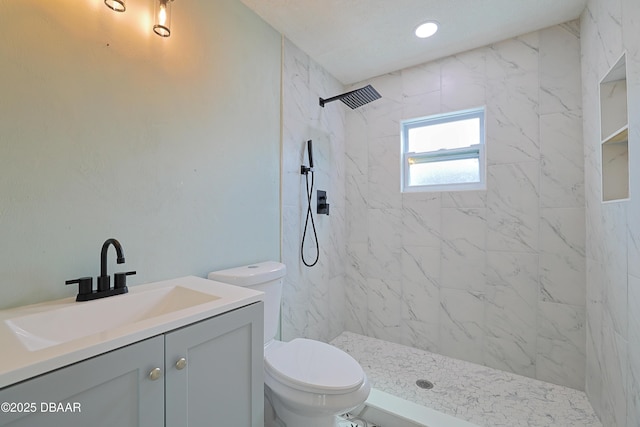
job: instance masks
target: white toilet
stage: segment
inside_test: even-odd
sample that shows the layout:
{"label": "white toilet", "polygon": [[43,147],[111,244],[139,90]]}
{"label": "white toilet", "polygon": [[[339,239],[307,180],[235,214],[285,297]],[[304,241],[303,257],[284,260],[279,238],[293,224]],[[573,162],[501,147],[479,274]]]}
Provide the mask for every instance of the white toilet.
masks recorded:
{"label": "white toilet", "polygon": [[366,376],[358,362],[345,352],[328,344],[308,339],[295,339],[289,342],[275,341],[278,326],[283,280],[287,270],[284,264],[270,261],[251,265],[213,272],[208,275],[209,279],[234,285],[250,287],[265,293],[264,311],[265,427],[283,426],[290,427],[337,427],[337,415],[347,412],[361,405],[369,396],[370,386]]}

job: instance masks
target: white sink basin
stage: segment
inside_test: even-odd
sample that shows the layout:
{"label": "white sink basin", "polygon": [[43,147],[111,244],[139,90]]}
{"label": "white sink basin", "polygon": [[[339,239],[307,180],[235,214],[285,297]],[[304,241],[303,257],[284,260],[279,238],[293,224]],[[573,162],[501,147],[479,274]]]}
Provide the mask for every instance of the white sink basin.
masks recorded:
{"label": "white sink basin", "polygon": [[29,351],[39,350],[92,335],[101,333],[203,304],[218,300],[218,296],[179,286],[151,289],[136,293],[130,293],[87,302],[76,303],[51,310],[4,320],[5,324],[18,338]]}

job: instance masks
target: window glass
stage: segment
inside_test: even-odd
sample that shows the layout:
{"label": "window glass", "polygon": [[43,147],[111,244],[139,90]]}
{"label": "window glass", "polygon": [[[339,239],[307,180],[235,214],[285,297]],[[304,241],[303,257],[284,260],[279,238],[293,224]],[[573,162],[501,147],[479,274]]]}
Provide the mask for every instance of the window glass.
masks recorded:
{"label": "window glass", "polygon": [[472,159],[466,159],[413,164],[409,166],[409,186],[436,185],[449,184],[472,183],[476,183],[480,181],[479,170],[479,159],[476,158]]}
{"label": "window glass", "polygon": [[418,127],[413,127],[408,130],[409,141],[408,152],[415,152],[434,151],[442,149],[451,149],[464,147],[479,144],[480,126],[480,119],[476,117],[468,119],[450,122],[439,123],[431,125]]}

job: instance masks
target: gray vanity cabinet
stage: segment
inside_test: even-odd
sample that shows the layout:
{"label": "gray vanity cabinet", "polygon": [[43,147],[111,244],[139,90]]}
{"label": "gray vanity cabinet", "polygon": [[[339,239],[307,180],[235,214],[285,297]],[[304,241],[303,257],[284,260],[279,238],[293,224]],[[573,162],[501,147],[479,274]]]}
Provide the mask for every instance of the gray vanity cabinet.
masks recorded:
{"label": "gray vanity cabinet", "polygon": [[263,402],[263,303],[258,303],[225,314],[166,334],[166,423],[166,427],[264,427]]}
{"label": "gray vanity cabinet", "polygon": [[0,390],[0,402],[7,402],[14,406],[15,412],[0,412],[0,426],[21,427],[72,427],[76,426],[107,427],[153,427],[162,426],[164,422],[164,384],[162,380],[152,381],[148,378],[148,373],[156,367],[162,367],[164,363],[164,336],[157,336],[43,375],[27,381]]}
{"label": "gray vanity cabinet", "polygon": [[[14,402],[21,413],[0,412],[0,427],[229,427],[263,427],[263,302],[258,302],[95,357],[0,390],[0,402]],[[78,403],[80,411],[52,412],[48,405],[50,401],[58,409],[72,409]],[[24,404],[35,405],[33,413],[24,413]],[[157,376],[152,379],[149,374],[155,370]]]}

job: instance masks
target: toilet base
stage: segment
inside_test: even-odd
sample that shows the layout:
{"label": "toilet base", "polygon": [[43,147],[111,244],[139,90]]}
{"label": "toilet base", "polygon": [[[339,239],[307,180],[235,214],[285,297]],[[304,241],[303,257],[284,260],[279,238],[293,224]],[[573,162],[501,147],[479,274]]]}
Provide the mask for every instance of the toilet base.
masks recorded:
{"label": "toilet base", "polygon": [[337,415],[320,415],[313,417],[306,415],[304,416],[293,412],[283,405],[276,396],[274,396],[269,388],[265,385],[265,393],[264,406],[265,410],[264,425],[266,427],[338,427],[338,419]]}
{"label": "toilet base", "polygon": [[315,418],[303,417],[293,413],[286,414],[281,414],[287,420],[280,420],[283,426],[288,427],[295,427],[299,426],[310,427],[338,427],[338,420],[337,416],[321,417]]}

